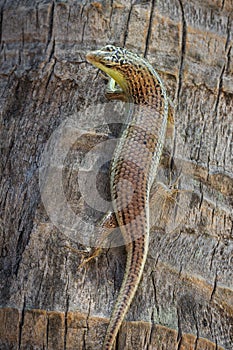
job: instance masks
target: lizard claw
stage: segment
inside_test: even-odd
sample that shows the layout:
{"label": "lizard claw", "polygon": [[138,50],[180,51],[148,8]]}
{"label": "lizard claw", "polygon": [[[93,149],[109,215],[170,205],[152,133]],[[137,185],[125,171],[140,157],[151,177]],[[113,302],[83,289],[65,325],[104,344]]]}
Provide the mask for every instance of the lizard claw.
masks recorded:
{"label": "lizard claw", "polygon": [[82,261],[78,267],[78,269],[82,269],[85,265],[95,258],[99,256],[102,250],[101,248],[97,247],[95,249],[94,247],[90,253],[89,251],[89,256],[85,258],[82,259]]}

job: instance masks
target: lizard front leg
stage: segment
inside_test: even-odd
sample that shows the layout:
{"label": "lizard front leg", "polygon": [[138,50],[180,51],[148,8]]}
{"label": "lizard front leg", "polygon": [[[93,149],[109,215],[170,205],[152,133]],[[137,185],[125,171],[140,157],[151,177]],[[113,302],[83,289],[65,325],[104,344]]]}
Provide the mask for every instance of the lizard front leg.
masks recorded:
{"label": "lizard front leg", "polygon": [[109,78],[107,86],[105,91],[105,95],[108,100],[120,100],[125,102],[127,101],[127,97],[125,93],[116,82],[113,78]]}

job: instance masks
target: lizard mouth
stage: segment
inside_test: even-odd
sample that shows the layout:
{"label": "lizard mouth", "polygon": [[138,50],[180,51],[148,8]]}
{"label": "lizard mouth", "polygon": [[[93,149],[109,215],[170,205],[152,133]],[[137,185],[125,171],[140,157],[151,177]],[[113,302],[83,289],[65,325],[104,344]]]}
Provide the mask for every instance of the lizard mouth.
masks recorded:
{"label": "lizard mouth", "polygon": [[123,75],[117,68],[117,64],[111,61],[111,52],[98,50],[96,51],[88,52],[86,55],[86,60],[90,63],[104,72],[109,76],[114,79],[117,83],[123,90],[127,90],[127,84]]}
{"label": "lizard mouth", "polygon": [[[101,67],[103,67],[104,66],[108,68],[110,68],[114,66],[114,62],[111,62],[111,59],[108,52],[102,52],[99,50],[100,51],[96,51],[88,52],[86,56],[87,61],[92,64],[98,67],[98,68],[102,69]],[[102,66],[100,67],[100,64]]]}

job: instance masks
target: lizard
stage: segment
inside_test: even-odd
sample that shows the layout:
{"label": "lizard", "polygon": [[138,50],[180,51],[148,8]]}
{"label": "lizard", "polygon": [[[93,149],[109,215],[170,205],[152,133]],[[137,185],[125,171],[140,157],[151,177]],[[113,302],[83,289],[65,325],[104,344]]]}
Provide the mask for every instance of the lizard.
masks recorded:
{"label": "lizard", "polygon": [[114,307],[106,333],[102,350],[112,350],[117,334],[136,292],[141,278],[147,256],[149,243],[149,196],[151,187],[156,175],[168,127],[170,114],[172,124],[172,118],[166,89],[159,75],[149,62],[137,54],[123,48],[108,44],[101,49],[87,53],[86,57],[87,61],[108,75],[110,79],[106,96],[110,99],[121,99],[128,102],[133,106],[126,121],[126,125],[113,155],[110,172],[110,188],[115,220],[121,231],[126,249],[127,256],[125,272],[121,288]]}

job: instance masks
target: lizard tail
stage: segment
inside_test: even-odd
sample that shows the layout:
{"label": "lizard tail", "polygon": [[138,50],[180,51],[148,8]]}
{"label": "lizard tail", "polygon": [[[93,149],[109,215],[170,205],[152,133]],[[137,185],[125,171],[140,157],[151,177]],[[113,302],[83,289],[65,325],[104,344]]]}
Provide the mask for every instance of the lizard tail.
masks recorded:
{"label": "lizard tail", "polygon": [[112,314],[106,335],[103,346],[103,350],[111,350],[122,322],[128,310],[136,291],[139,284],[145,263],[147,255],[148,247],[148,238],[145,234],[126,246],[127,252],[127,258],[125,274],[123,282]]}

